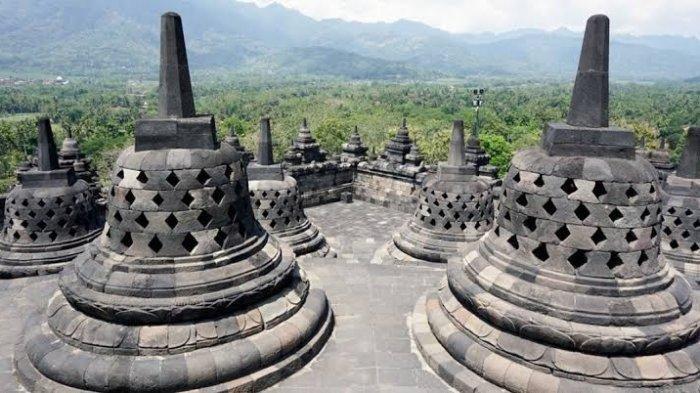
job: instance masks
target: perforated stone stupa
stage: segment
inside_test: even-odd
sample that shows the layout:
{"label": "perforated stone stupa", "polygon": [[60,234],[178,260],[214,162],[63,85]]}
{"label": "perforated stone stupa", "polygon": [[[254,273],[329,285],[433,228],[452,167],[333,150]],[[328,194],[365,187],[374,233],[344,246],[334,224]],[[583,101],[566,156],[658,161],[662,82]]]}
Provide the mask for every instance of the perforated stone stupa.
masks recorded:
{"label": "perforated stone stupa", "polygon": [[161,19],[161,67],[159,119],[138,120],[135,129],[135,145],[122,152],[113,171],[108,223],[101,237],[90,245],[59,278],[59,288],[50,299],[46,315],[31,318],[14,355],[18,377],[29,391],[129,391],[148,392],[203,391],[259,391],[295,371],[319,351],[331,331],[332,317],[324,292],[312,289],[288,247],[281,247],[255,222],[248,195],[246,173],[239,156],[228,144],[217,144],[213,116],[195,115],[181,20],[177,14],[167,12]]}
{"label": "perforated stone stupa", "polygon": [[336,253],[331,250],[324,237],[319,231],[308,219],[303,210],[301,197],[295,179],[284,174],[280,164],[274,164],[272,153],[272,142],[270,122],[269,118],[262,118],[260,128],[259,151],[256,163],[251,164],[248,169],[249,177],[249,190],[255,213],[255,217],[269,233],[292,248],[296,256],[309,255],[335,257]]}
{"label": "perforated stone stupa", "polygon": [[685,148],[681,157],[679,166],[675,174],[668,175],[663,185],[663,216],[662,243],[662,252],[671,263],[689,279],[696,283],[700,282],[700,127],[689,127]]}
{"label": "perforated stone stupa", "polygon": [[493,220],[493,198],[490,186],[485,180],[476,176],[476,169],[473,164],[465,165],[464,148],[464,125],[462,121],[454,121],[448,161],[439,165],[437,175],[428,176],[420,193],[420,202],[411,220],[394,235],[388,251],[398,262],[413,259],[432,262],[447,262],[448,257],[462,254],[471,242],[476,241],[491,228]]}
{"label": "perforated stone stupa", "polygon": [[73,168],[60,169],[52,131],[49,119],[43,118],[38,121],[38,166],[17,173],[19,183],[8,193],[5,205],[4,226],[0,235],[0,278],[11,278],[23,276],[55,273],[59,271],[77,255],[83,251],[84,246],[98,236],[102,228],[103,221],[97,210],[88,184],[77,177]]}
{"label": "perforated stone stupa", "polygon": [[324,151],[313,137],[307,123],[307,119],[304,117],[297,136],[289,150],[284,154],[284,161],[290,165],[308,164],[314,162],[321,162],[326,160],[327,153]]}
{"label": "perforated stone stupa", "polygon": [[431,367],[450,384],[463,391],[489,391],[501,388],[515,392],[584,392],[639,391],[697,391],[700,362],[700,345],[697,340],[700,317],[697,299],[686,280],[659,255],[661,203],[656,171],[647,160],[635,157],[633,133],[608,126],[608,72],[609,22],[607,16],[595,15],[588,20],[567,124],[548,124],[543,135],[541,147],[516,153],[506,178],[499,217],[495,226],[466,257],[449,260],[446,281],[440,289],[418,302],[413,317],[413,330],[417,345]]}
{"label": "perforated stone stupa", "polygon": [[356,125],[353,132],[350,136],[347,142],[342,145],[341,160],[347,162],[353,162],[358,163],[367,159],[367,152],[368,148],[364,146],[360,135],[358,131],[358,127]]}

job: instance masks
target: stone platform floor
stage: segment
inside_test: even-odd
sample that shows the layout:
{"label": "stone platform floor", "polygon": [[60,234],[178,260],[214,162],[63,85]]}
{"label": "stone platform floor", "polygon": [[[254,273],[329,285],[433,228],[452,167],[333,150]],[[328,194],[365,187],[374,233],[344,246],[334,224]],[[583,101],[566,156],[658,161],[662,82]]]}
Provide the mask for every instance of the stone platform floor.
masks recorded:
{"label": "stone platform floor", "polygon": [[[410,316],[417,299],[431,288],[435,288],[444,274],[444,267],[428,265],[401,266],[371,263],[374,255],[390,239],[393,232],[407,220],[409,215],[359,201],[350,204],[336,203],[306,209],[307,216],[318,226],[338,255],[337,259],[312,258],[299,262],[312,279],[312,284],[325,290],[335,313],[335,326],[332,336],[319,355],[301,370],[267,391],[274,392],[448,392],[453,391],[432,372],[422,359],[410,338]],[[7,393],[25,391],[17,382],[12,372],[13,347],[27,313],[42,312],[56,285],[54,276],[0,281],[0,375],[0,392]]]}

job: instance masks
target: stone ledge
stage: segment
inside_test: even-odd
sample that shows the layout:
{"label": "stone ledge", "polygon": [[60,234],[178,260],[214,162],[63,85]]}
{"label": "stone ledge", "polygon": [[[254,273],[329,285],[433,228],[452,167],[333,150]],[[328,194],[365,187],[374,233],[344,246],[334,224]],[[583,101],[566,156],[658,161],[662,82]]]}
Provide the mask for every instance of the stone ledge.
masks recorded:
{"label": "stone ledge", "polygon": [[635,155],[634,133],[624,129],[611,127],[601,128],[596,128],[576,126],[560,123],[549,123],[542,135],[541,146],[550,156],[575,156],[606,157],[634,159]]}

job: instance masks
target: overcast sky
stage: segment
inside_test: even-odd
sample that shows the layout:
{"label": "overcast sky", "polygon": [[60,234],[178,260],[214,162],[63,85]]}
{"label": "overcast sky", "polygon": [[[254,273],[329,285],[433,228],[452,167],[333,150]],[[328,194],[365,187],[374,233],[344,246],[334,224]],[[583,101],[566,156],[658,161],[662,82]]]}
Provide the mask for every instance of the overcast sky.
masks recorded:
{"label": "overcast sky", "polygon": [[587,17],[596,13],[606,13],[611,19],[611,27],[614,32],[641,34],[675,34],[700,37],[700,0],[242,0],[260,5],[265,5],[275,2],[294,9],[316,19],[338,18],[365,22],[394,21],[398,19],[414,20],[452,32],[480,32],[487,31],[500,32],[520,28],[536,27],[549,30],[565,27],[578,31],[582,31]]}

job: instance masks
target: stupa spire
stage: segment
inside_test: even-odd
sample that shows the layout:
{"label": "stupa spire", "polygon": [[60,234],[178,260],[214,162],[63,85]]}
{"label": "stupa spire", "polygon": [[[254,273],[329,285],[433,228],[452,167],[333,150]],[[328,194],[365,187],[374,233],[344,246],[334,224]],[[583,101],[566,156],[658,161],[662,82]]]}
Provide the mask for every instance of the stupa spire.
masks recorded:
{"label": "stupa spire", "polygon": [[604,15],[594,15],[588,19],[582,46],[577,74],[568,115],[566,120],[567,124],[574,126],[593,127],[600,128],[609,126],[608,106],[609,98],[609,18]]}
{"label": "stupa spire", "polygon": [[686,141],[686,144],[680,159],[678,168],[676,174],[677,176],[685,178],[691,178],[695,179],[700,178],[700,126],[694,126],[689,128]]}
{"label": "stupa spire", "polygon": [[59,168],[57,150],[53,135],[49,118],[44,117],[39,119],[37,123],[38,135],[38,166],[40,171],[51,171]]}
{"label": "stupa spire", "polygon": [[272,140],[270,122],[270,117],[263,117],[260,122],[260,132],[258,150],[258,154],[257,161],[259,165],[273,165]]}
{"label": "stupa spire", "polygon": [[161,20],[161,38],[159,104],[159,116],[163,118],[171,117],[182,118],[195,117],[195,109],[184,36],[181,18],[177,13],[169,12],[162,15]]}
{"label": "stupa spire", "polygon": [[453,128],[448,159],[448,164],[452,166],[459,166],[464,165],[465,160],[464,143],[464,122],[461,120],[455,120],[453,123]]}

